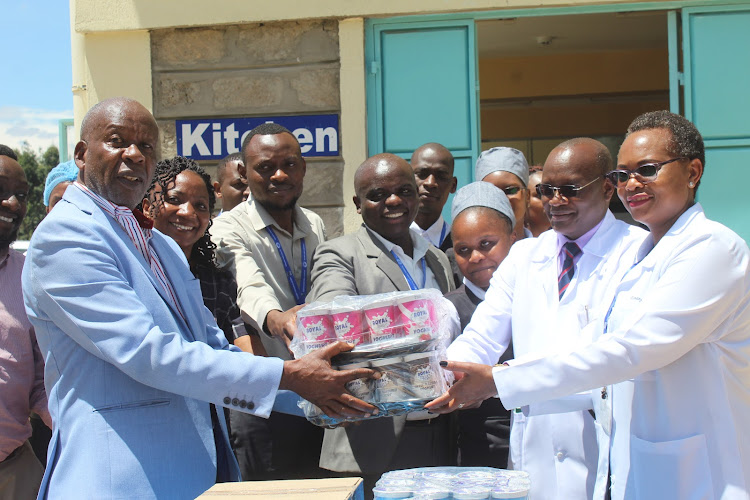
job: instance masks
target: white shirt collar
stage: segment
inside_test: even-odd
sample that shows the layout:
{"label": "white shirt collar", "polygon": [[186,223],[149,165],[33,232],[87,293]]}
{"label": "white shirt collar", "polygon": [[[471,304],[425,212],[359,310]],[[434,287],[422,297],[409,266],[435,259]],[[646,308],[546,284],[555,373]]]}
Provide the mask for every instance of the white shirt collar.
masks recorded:
{"label": "white shirt collar", "polygon": [[441,215],[433,225],[426,229],[422,229],[416,222],[412,222],[410,228],[429,242],[439,248],[442,243],[441,239],[441,235],[443,235],[443,228],[445,227],[444,238],[450,231],[450,227]]}
{"label": "white shirt collar", "polygon": [[389,252],[394,251],[398,254],[400,258],[405,258],[410,260],[416,262],[425,256],[431,244],[424,238],[414,231],[410,230],[410,234],[413,244],[413,257],[408,257],[400,246],[386,239],[368,227],[368,229],[386,248]]}
{"label": "white shirt collar", "polygon": [[486,291],[478,287],[465,277],[463,279],[463,284],[475,295],[482,300],[486,299],[485,298]]}

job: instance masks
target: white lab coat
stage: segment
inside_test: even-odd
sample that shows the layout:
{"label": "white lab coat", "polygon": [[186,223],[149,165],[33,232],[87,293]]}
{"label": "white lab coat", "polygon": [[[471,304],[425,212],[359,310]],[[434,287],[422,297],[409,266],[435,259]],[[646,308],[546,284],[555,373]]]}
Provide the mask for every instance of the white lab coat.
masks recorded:
{"label": "white lab coat", "polygon": [[706,219],[698,203],[685,212],[655,247],[649,237],[638,252],[638,262],[626,275],[618,288],[606,330],[596,341],[580,349],[493,371],[500,398],[507,407],[532,404],[591,389],[616,384],[608,391],[612,406],[599,405],[598,420],[603,423],[612,416],[611,442],[601,442],[604,449],[609,445],[613,479],[612,499],[748,499],[750,476],[750,252],[746,243],[726,227]]}
{"label": "white lab coat", "polygon": [[[557,234],[549,230],[535,239],[527,239],[514,244],[508,256],[495,272],[484,302],[479,305],[464,333],[448,349],[448,359],[494,364],[507,347],[512,335],[514,355],[540,357],[546,353],[590,343],[593,338],[582,329],[599,315],[603,316],[612,299],[616,285],[633,262],[636,250],[648,233],[618,220],[608,211],[601,226],[585,246],[576,267],[576,272],[562,300],[558,299],[558,267]],[[592,498],[599,456],[594,420],[587,409],[592,407],[591,395],[588,391],[583,397],[559,400],[551,404],[543,402],[513,413],[510,448],[513,468],[529,472],[532,481],[531,500],[588,500]]]}

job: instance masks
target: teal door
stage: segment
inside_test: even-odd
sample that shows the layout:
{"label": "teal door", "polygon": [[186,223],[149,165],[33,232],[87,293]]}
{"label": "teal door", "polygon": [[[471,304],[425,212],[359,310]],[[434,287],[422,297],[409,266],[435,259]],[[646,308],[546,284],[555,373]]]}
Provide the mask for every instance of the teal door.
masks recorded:
{"label": "teal door", "polygon": [[746,180],[750,171],[750,50],[750,8],[684,8],[682,18],[684,89],[684,115],[696,125],[704,137],[706,152],[705,170],[697,195],[708,217],[727,225],[750,243],[750,199],[745,191]]}
{"label": "teal door", "polygon": [[[427,142],[437,142],[449,149],[455,157],[455,172],[459,187],[473,181],[473,167],[479,152],[478,105],[478,85],[475,25],[474,20],[437,22],[382,22],[372,19],[368,24],[366,50],[368,65],[367,85],[368,137],[368,155],[384,152],[394,153],[408,159],[416,148]],[[444,217],[450,221],[450,199],[443,211]]]}

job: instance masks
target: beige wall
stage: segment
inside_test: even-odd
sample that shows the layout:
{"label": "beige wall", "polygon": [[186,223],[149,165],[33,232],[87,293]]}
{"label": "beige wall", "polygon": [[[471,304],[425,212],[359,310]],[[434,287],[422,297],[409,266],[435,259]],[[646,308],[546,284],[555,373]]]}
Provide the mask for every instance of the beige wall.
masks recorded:
{"label": "beige wall", "polygon": [[[150,41],[152,65],[149,75],[153,81],[153,111],[162,132],[162,155],[167,158],[179,153],[176,148],[175,119],[316,114],[340,114],[339,55],[339,28],[336,20],[306,20],[292,22],[257,23],[211,27],[161,29],[150,31]],[[305,187],[300,204],[315,211],[324,219],[329,236],[343,234],[343,213],[342,182],[344,166],[341,158],[309,157],[307,161]],[[213,175],[216,161],[201,162]]]}
{"label": "beige wall", "polygon": [[[303,2],[298,0],[253,1],[237,0],[213,0],[209,3],[178,0],[76,0],[79,4],[74,20],[76,30],[84,32],[153,29],[184,26],[204,26],[266,21],[329,18],[373,17],[451,12],[563,6],[571,5],[570,0],[467,0],[455,1],[433,0],[332,0]],[[616,3],[620,2],[609,0],[575,0],[576,5]]]}
{"label": "beige wall", "polygon": [[665,49],[598,52],[521,57],[489,58],[479,61],[482,141],[492,141],[513,139],[602,135],[621,135],[635,115],[648,111],[669,108],[668,53]]}
{"label": "beige wall", "polygon": [[[139,100],[156,114],[163,132],[163,154],[175,154],[174,119],[208,116],[243,116],[331,111],[340,113],[341,159],[310,160],[310,174],[303,201],[323,215],[333,235],[354,230],[362,220],[353,208],[353,172],[367,154],[364,35],[364,18],[369,17],[571,5],[568,0],[465,0],[457,3],[432,0],[352,0],[248,2],[239,0],[212,0],[210,4],[177,0],[70,0],[73,58],[74,109],[76,129],[89,106],[107,97],[124,94]],[[570,109],[500,109],[485,106],[482,111],[483,138],[508,138],[507,123],[515,124],[514,138],[518,133],[559,135],[561,123],[575,129]],[[503,71],[495,71],[493,86],[482,82],[482,99],[518,98],[533,89],[533,95],[550,95],[548,90],[534,86],[547,80],[539,64],[521,60],[515,62],[523,73],[526,83],[502,82]],[[622,130],[623,116],[642,108],[624,103],[591,108],[592,115],[607,130]],[[331,23],[335,27],[310,43],[291,48],[288,43],[299,26],[311,23]],[[337,51],[328,58],[310,58],[304,47],[322,44]],[[583,81],[559,80],[558,95],[568,92]],[[576,5],[612,3],[604,0],[577,0]],[[559,74],[564,76],[565,61],[546,61],[560,66]],[[602,58],[609,71],[618,71],[617,65]],[[480,70],[483,79],[492,73],[491,66]],[[325,44],[328,35],[338,39],[334,46]],[[663,54],[647,54],[650,61],[661,58]],[[644,73],[624,75],[627,82]]]}
{"label": "beige wall", "polygon": [[483,58],[479,60],[480,96],[481,101],[507,99],[580,95],[638,93],[668,90],[668,49],[661,49],[574,53],[525,57]]}

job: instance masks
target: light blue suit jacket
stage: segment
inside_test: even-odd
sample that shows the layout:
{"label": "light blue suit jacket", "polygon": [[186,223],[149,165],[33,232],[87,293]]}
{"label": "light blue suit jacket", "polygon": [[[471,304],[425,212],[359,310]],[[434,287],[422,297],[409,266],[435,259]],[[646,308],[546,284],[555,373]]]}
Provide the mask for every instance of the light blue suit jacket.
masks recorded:
{"label": "light blue suit jacket", "polygon": [[[215,483],[217,458],[208,402],[268,417],[281,379],[282,360],[256,357],[229,346],[202,300],[199,282],[194,278],[174,241],[155,230],[151,242],[175,291],[185,319],[165,300],[164,292],[147,263],[120,226],[79,189],[71,186],[62,200],[34,231],[23,273],[24,300],[46,362],[45,381],[54,428],[40,498],[194,498]],[[223,417],[219,419],[232,478],[239,479],[239,470],[230,449]]]}

